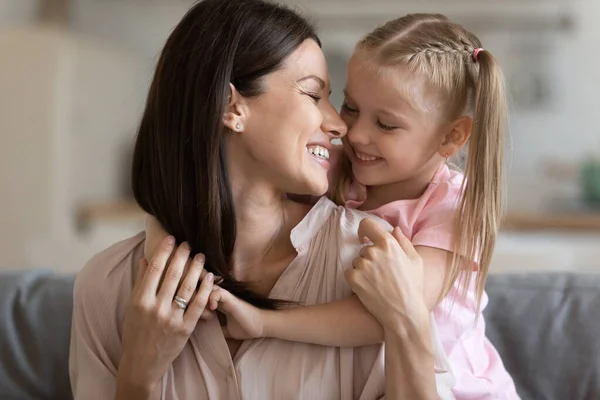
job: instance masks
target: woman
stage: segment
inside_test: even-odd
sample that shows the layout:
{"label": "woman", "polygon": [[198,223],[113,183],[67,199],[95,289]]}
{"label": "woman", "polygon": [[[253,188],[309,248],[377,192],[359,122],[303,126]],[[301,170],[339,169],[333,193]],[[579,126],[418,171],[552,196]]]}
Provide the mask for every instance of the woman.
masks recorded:
{"label": "woman", "polygon": [[[336,207],[325,197],[313,207],[287,200],[285,193],[319,196],[327,191],[328,153],[331,139],[345,135],[346,128],[328,99],[330,89],[326,63],[316,34],[306,21],[288,9],[258,0],[205,0],[192,8],[170,36],[160,57],[140,127],[133,162],[134,191],[137,202],[174,236],[165,240],[148,265],[143,261],[144,233],[115,245],[95,256],[77,277],[71,348],[71,378],[75,399],[185,399],[189,398],[210,399],[377,399],[436,398],[436,392],[428,311],[422,297],[422,273],[418,257],[410,253],[408,258],[384,221],[374,219],[362,221],[367,214]],[[259,307],[274,308],[289,301],[313,304],[345,298],[355,292],[368,310],[364,318],[377,318],[384,328],[386,349],[379,345],[343,349],[266,339],[242,342],[226,341],[217,318],[200,319],[217,275],[225,289]],[[373,242],[376,250],[355,269],[351,268],[361,246],[356,234],[360,224],[360,234]],[[409,268],[388,268],[389,263],[404,260]],[[204,266],[209,272],[195,290]],[[184,268],[189,255],[197,255],[188,268]],[[176,242],[182,242],[169,262]]]}

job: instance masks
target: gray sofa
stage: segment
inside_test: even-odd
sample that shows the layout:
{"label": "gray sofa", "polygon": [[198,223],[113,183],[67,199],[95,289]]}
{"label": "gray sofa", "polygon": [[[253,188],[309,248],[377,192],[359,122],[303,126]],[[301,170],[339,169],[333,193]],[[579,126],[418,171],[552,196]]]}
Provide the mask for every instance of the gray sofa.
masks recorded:
{"label": "gray sofa", "polygon": [[[485,312],[488,335],[503,357],[506,367],[512,373],[522,400],[600,400],[600,275],[552,274],[491,276],[487,286],[490,303]],[[68,352],[72,303],[73,276],[58,276],[46,271],[33,271],[28,273],[10,272],[0,273],[0,400],[71,399],[68,377]]]}

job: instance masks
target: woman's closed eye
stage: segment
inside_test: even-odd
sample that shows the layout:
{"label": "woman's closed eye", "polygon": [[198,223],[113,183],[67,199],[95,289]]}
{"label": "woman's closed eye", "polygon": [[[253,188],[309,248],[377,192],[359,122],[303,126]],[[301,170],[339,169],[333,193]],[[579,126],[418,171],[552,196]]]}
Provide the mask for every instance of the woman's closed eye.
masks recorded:
{"label": "woman's closed eye", "polygon": [[312,92],[302,92],[309,97],[316,103],[317,103],[323,98],[318,93]]}

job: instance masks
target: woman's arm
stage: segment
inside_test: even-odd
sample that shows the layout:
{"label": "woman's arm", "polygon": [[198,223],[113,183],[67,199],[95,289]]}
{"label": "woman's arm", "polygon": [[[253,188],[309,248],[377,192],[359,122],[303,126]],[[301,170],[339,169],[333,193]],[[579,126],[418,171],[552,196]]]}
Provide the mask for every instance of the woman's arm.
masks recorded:
{"label": "woman's arm", "polygon": [[130,380],[127,376],[128,372],[124,372],[129,368],[125,368],[122,364],[119,375],[117,373],[115,400],[147,400],[151,399],[153,389],[152,385],[139,384]]}
{"label": "woman's arm", "polygon": [[394,400],[417,399],[421,400],[438,399],[434,369],[434,358],[430,338],[430,326],[428,320],[424,318],[424,321],[418,325],[403,324],[402,326],[384,328],[385,348],[385,400]]}
{"label": "woman's arm", "polygon": [[[424,399],[438,399],[435,375],[434,360],[431,338],[430,313],[424,298],[424,271],[422,259],[407,238],[396,227],[391,234],[385,231],[373,220],[363,219],[359,226],[359,236],[368,238],[373,243],[372,250],[361,254],[354,260],[352,269],[346,271],[346,278],[353,291],[369,311],[384,326],[386,389],[385,400]],[[399,265],[390,269],[389,265]]]}
{"label": "woman's arm", "polygon": [[[115,400],[134,399],[147,399],[156,392],[155,389],[167,369],[183,349],[206,307],[209,296],[213,288],[214,275],[208,274],[201,280],[201,275],[204,265],[204,256],[198,255],[189,262],[190,248],[185,242],[175,249],[175,238],[169,237],[161,242],[149,264],[142,259],[125,316],[122,335],[122,356],[116,376]],[[175,295],[181,298],[187,303],[182,309],[174,301]],[[202,281],[198,290],[194,291],[200,280]]]}

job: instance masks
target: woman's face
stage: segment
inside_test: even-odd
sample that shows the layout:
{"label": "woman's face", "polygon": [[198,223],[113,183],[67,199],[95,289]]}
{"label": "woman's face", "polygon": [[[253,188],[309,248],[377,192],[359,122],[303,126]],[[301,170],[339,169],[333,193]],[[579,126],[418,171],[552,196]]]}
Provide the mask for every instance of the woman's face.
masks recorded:
{"label": "woman's face", "polygon": [[327,191],[328,185],[327,172],[330,167],[328,150],[331,146],[331,139],[344,136],[347,128],[329,100],[330,86],[328,71],[324,55],[317,43],[312,40],[307,40],[288,57],[281,69],[266,76],[263,80],[264,93],[254,98],[247,99],[247,114],[242,132],[238,136],[244,147],[244,160],[233,160],[237,163],[243,162],[244,172],[254,179],[263,179],[273,185],[281,192],[302,194],[321,195]]}

